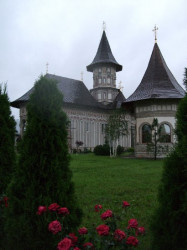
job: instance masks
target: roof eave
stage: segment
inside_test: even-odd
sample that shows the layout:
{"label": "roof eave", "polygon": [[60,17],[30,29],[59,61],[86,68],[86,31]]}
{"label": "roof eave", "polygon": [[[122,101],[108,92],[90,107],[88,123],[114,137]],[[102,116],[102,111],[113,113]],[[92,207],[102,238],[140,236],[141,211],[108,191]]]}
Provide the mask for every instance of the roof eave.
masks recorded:
{"label": "roof eave", "polygon": [[117,72],[122,71],[123,66],[119,64],[117,64],[113,62],[109,62],[101,61],[102,62],[92,63],[86,67],[88,72],[93,72],[94,68],[97,67],[98,67],[105,64],[111,65],[115,67],[116,71]]}

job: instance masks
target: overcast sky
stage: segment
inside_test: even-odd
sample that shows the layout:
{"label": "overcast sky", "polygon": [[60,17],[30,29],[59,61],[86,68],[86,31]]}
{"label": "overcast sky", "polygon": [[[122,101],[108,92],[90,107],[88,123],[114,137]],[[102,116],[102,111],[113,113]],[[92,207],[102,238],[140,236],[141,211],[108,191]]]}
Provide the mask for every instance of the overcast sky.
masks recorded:
{"label": "overcast sky", "polygon": [[[144,74],[151,55],[154,44],[154,34],[152,31],[156,23],[158,27],[158,44],[168,66],[178,82],[182,85],[184,69],[187,65],[187,0],[159,0],[155,1],[151,0],[0,0],[0,83],[7,82],[10,101],[13,101],[21,96],[31,88],[40,75],[46,73],[46,63],[49,63],[48,73],[80,80],[82,70],[85,84],[89,90],[93,87],[92,73],[86,71],[86,66],[90,64],[94,58],[102,35],[102,22],[106,21],[106,33],[114,56],[118,63],[123,65],[123,71],[117,74],[117,87],[120,80],[123,85],[123,92],[126,98],[133,93],[140,82]],[[15,117],[19,119],[19,114],[18,110],[13,108],[12,111]]]}

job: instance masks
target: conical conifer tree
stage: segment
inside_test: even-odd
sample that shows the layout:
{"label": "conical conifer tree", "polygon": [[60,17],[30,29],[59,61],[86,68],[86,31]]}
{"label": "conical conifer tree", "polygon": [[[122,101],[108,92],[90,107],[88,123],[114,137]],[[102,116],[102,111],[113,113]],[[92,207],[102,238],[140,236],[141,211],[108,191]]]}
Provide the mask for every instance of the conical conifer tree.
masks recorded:
{"label": "conical conifer tree", "polygon": [[15,143],[15,121],[11,113],[9,100],[5,84],[4,89],[0,84],[0,195],[1,195],[5,194],[7,185],[9,182],[15,162],[15,151],[14,147]]}
{"label": "conical conifer tree", "polygon": [[23,138],[18,166],[15,174],[12,179],[11,183],[8,188],[9,204],[9,210],[7,214],[6,232],[7,234],[7,250],[13,249],[22,250],[51,250],[56,249],[59,238],[48,231],[49,217],[46,215],[40,216],[36,214],[37,209],[39,205],[47,206],[53,203],[58,203],[60,206],[68,208],[70,212],[65,223],[63,224],[63,228],[68,227],[69,230],[73,230],[79,225],[81,218],[81,212],[76,203],[73,185],[71,180],[72,174],[69,168],[69,160],[67,141],[67,118],[65,114],[62,110],[63,101],[63,97],[57,87],[56,82],[45,77],[41,76],[39,80],[35,83],[34,90],[30,98],[27,108],[27,121],[26,130]]}
{"label": "conical conifer tree", "polygon": [[4,233],[3,228],[5,221],[4,215],[4,211],[6,208],[4,200],[7,194],[6,193],[6,188],[10,181],[10,180],[13,170],[15,163],[15,151],[14,147],[15,141],[15,121],[11,113],[9,100],[7,92],[6,85],[4,87],[0,84],[0,249],[3,249],[3,245]]}
{"label": "conical conifer tree", "polygon": [[[163,172],[162,179],[159,191],[159,206],[154,216],[152,224],[153,238],[152,249],[157,250],[163,250],[167,249],[176,250],[182,250],[186,249],[187,245],[187,225],[187,181],[187,94],[180,102],[178,108],[176,117],[177,119],[176,129],[176,133],[178,138],[178,142],[175,148],[168,158],[165,159]],[[184,80],[187,79],[187,74]],[[187,69],[185,72],[187,73]]]}

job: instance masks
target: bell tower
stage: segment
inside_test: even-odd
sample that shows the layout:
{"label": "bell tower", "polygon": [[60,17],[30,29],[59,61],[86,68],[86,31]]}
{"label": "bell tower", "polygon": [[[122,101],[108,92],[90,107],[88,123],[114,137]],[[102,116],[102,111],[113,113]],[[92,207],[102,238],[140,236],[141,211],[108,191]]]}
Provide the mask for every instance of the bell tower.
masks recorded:
{"label": "bell tower", "polygon": [[90,91],[92,95],[97,101],[107,105],[107,104],[112,103],[119,92],[119,91],[116,87],[116,72],[121,71],[122,69],[122,65],[118,64],[113,55],[107,38],[105,30],[103,30],[103,32],[99,46],[95,57],[93,61],[90,65],[87,66],[87,71],[92,72],[93,72],[93,87]]}

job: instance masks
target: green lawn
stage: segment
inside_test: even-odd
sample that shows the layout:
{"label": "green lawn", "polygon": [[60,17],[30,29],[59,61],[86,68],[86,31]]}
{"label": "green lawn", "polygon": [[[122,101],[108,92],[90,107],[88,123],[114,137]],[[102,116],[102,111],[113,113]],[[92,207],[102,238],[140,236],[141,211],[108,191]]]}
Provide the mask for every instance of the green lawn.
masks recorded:
{"label": "green lawn", "polygon": [[129,218],[136,218],[138,221],[140,226],[144,226],[147,232],[146,236],[140,239],[141,243],[138,249],[146,250],[150,250],[150,236],[149,227],[151,216],[157,204],[157,195],[158,187],[161,177],[162,167],[163,161],[159,160],[157,161],[142,159],[113,158],[102,156],[96,156],[92,154],[80,154],[78,155],[72,155],[71,166],[73,173],[73,179],[75,186],[76,195],[79,203],[84,213],[82,225],[88,227],[94,223],[97,225],[101,224],[101,220],[98,214],[94,212],[94,204],[101,204],[103,207],[103,211],[110,209],[116,214],[121,214],[122,210],[122,201],[127,200],[131,205],[128,210],[126,221],[121,221],[120,229],[126,228]]}

